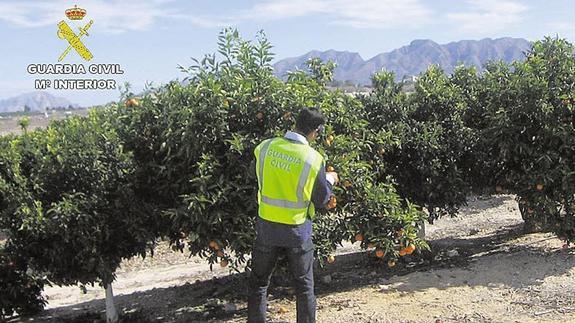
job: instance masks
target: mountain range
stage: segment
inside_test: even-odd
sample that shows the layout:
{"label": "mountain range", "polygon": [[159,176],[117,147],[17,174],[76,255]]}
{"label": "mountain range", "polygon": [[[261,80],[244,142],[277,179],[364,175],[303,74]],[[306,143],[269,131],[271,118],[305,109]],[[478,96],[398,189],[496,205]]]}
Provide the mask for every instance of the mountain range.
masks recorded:
{"label": "mountain range", "polygon": [[325,51],[311,51],[301,56],[283,59],[274,64],[274,73],[284,80],[288,72],[300,69],[306,69],[306,61],[311,58],[318,57],[323,61],[333,60],[337,65],[334,71],[334,80],[345,81],[351,81],[356,84],[367,85],[371,83],[370,79],[372,74],[383,69],[394,72],[398,79],[418,75],[433,64],[441,66],[447,73],[451,73],[455,67],[461,64],[468,66],[475,66],[481,69],[486,62],[494,60],[501,60],[508,63],[518,60],[523,60],[526,52],[531,48],[531,43],[525,39],[517,38],[503,38],[493,39],[488,38],[480,40],[465,40],[441,45],[431,40],[414,40],[408,45],[387,53],[381,53],[365,61],[357,52],[329,50]]}
{"label": "mountain range", "polygon": [[21,111],[42,112],[51,109],[78,108],[78,105],[72,103],[68,100],[64,98],[54,96],[46,92],[41,91],[32,92],[23,94],[3,100],[0,100],[0,113],[17,112]]}
{"label": "mountain range", "polygon": [[[492,60],[501,60],[508,63],[518,60],[523,60],[526,52],[531,48],[531,43],[525,39],[515,38],[503,38],[493,39],[488,38],[480,40],[464,40],[441,45],[431,40],[414,40],[408,45],[392,51],[379,54],[365,61],[357,52],[331,50],[323,51],[313,50],[301,56],[279,60],[274,65],[274,72],[280,78],[285,79],[288,72],[299,69],[306,70],[306,60],[317,56],[323,61],[333,60],[337,65],[334,71],[334,80],[341,81],[350,81],[355,84],[370,85],[372,74],[383,69],[394,72],[398,79],[418,75],[434,64],[441,66],[447,73],[451,73],[455,67],[461,64],[478,67],[480,70],[485,63]],[[46,92],[38,91],[24,94],[0,101],[0,113],[15,112],[28,110],[34,112],[44,112],[49,109],[72,108],[79,108],[77,105],[64,98],[54,96]]]}

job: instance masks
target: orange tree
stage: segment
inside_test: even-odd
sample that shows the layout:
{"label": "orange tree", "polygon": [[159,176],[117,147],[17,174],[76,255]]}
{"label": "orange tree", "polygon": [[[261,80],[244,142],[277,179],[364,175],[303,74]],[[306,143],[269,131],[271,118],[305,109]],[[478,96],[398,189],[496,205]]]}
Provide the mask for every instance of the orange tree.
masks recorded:
{"label": "orange tree", "polygon": [[92,112],[87,118],[76,117],[52,123],[44,130],[37,130],[12,139],[10,143],[13,155],[10,162],[2,165],[4,170],[0,174],[0,195],[3,199],[1,227],[8,232],[7,248],[14,250],[26,263],[30,270],[44,274],[52,282],[59,284],[86,284],[100,282],[111,296],[110,284],[114,279],[114,273],[122,259],[145,254],[148,243],[154,240],[157,222],[147,208],[147,203],[139,198],[133,189],[132,176],[135,169],[130,155],[124,151],[117,135],[101,115]]}
{"label": "orange tree", "polygon": [[497,190],[496,186],[492,185],[491,177],[489,174],[491,168],[486,165],[490,165],[488,150],[491,148],[484,146],[485,142],[482,139],[482,130],[489,126],[489,120],[486,114],[487,107],[485,106],[486,98],[489,94],[488,90],[483,81],[482,74],[478,74],[476,67],[462,67],[457,67],[450,78],[451,82],[458,90],[461,97],[461,103],[464,107],[460,116],[462,120],[465,131],[465,137],[461,139],[468,141],[463,147],[464,151],[461,160],[463,178],[469,186],[468,187],[471,191],[477,194],[483,194],[502,193],[502,190]]}
{"label": "orange tree", "polygon": [[357,98],[338,92],[333,93],[325,91],[325,86],[331,79],[331,72],[334,67],[329,64],[321,64],[318,59],[308,61],[309,75],[302,72],[291,74],[286,85],[298,87],[304,84],[306,89],[322,95],[322,99],[319,105],[329,121],[325,136],[318,149],[328,156],[327,167],[334,167],[340,176],[341,182],[335,189],[339,208],[333,212],[324,213],[315,224],[315,240],[321,255],[326,255],[341,243],[342,239],[361,242],[362,247],[374,249],[379,258],[383,258],[382,253],[393,263],[404,248],[426,248],[425,243],[416,238],[419,223],[423,215],[420,208],[399,197],[391,180],[378,179],[378,155],[376,151],[383,146],[389,146],[394,139],[390,132],[375,132],[369,125],[369,111]]}
{"label": "orange tree", "polygon": [[379,138],[388,138],[392,140],[383,140],[375,154],[379,165],[379,178],[385,181],[390,173],[396,182],[400,195],[428,209],[430,222],[444,214],[455,215],[460,205],[465,204],[467,194],[471,191],[471,187],[468,174],[473,167],[473,130],[466,126],[463,118],[466,108],[464,87],[457,84],[469,72],[460,68],[450,77],[437,67],[433,66],[420,76],[415,84],[415,92],[407,94],[402,91],[402,84],[394,82],[394,74],[387,72],[375,74],[372,80],[374,89],[370,95],[361,98],[369,112],[370,127],[379,134]]}
{"label": "orange tree", "polygon": [[[34,312],[42,308],[45,302],[41,295],[41,293],[44,283],[42,279],[31,274],[28,270],[28,265],[26,259],[18,255],[17,251],[13,246],[5,247],[0,240],[0,296],[0,321],[15,313],[29,313]],[[19,206],[14,196],[19,194],[20,186],[23,180],[18,173],[13,171],[13,167],[17,158],[15,153],[10,144],[11,137],[2,137],[0,140],[0,232],[5,228],[9,226],[9,222],[14,220],[12,215]]]}
{"label": "orange tree", "polygon": [[[342,240],[350,240],[359,233],[366,236],[365,245],[368,241],[385,250],[390,258],[397,257],[399,245],[413,244],[423,248],[425,243],[415,238],[415,224],[423,215],[416,207],[399,198],[391,184],[375,182],[372,157],[374,135],[365,120],[365,110],[359,101],[340,92],[328,92],[325,86],[331,79],[333,64],[322,64],[316,60],[310,62],[310,70],[292,73],[285,84],[273,75],[271,45],[261,33],[255,43],[241,39],[236,31],[225,30],[218,39],[218,56],[208,55],[189,68],[182,69],[190,76],[185,80],[147,91],[138,100],[138,104],[117,104],[110,109],[127,149],[133,152],[141,191],[155,205],[158,216],[172,224],[165,230],[175,243],[186,237],[190,253],[207,258],[211,265],[219,261],[223,267],[231,262],[234,267],[246,261],[254,238],[254,220],[257,214],[256,188],[257,184],[252,168],[254,147],[263,140],[275,136],[281,136],[294,125],[296,115],[301,107],[318,106],[330,120],[325,136],[314,147],[328,156],[327,165],[335,168],[341,175],[342,186],[336,187],[337,207],[333,212],[320,212],[315,222],[315,238],[319,259],[325,259]],[[399,238],[395,237],[398,230],[406,233]]]}
{"label": "orange tree", "polygon": [[45,301],[41,294],[44,285],[44,281],[41,277],[37,277],[28,272],[28,266],[25,259],[19,257],[11,250],[7,250],[0,245],[0,292],[2,296],[0,299],[0,319],[3,320],[15,313],[24,314],[33,313],[43,308]]}
{"label": "orange tree", "polygon": [[481,133],[487,152],[486,167],[492,175],[493,185],[516,194],[527,231],[553,230],[566,239],[572,241],[575,234],[575,224],[573,214],[575,187],[575,117],[574,113],[575,83],[575,62],[573,45],[562,39],[545,38],[544,40],[535,42],[525,61],[515,63],[511,66],[496,63],[489,66],[483,81],[488,94],[485,102],[488,125]]}

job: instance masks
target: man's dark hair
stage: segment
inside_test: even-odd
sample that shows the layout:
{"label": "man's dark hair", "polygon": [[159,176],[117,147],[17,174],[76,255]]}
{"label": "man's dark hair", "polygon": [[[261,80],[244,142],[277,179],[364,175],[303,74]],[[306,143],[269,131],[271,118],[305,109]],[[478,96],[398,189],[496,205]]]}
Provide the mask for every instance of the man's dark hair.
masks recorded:
{"label": "man's dark hair", "polygon": [[316,108],[313,107],[309,108],[305,108],[301,109],[297,117],[296,122],[296,130],[302,134],[307,135],[318,128],[321,125],[325,124],[325,118],[321,112]]}

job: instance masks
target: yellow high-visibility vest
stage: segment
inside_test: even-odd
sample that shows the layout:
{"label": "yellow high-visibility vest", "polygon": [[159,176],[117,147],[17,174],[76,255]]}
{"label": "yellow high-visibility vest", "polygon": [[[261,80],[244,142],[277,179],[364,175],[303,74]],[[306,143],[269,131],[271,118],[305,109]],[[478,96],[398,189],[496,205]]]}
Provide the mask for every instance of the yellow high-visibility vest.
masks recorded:
{"label": "yellow high-visibility vest", "polygon": [[304,223],[308,215],[313,219],[316,210],[311,200],[312,192],[316,178],[323,164],[323,156],[308,145],[295,143],[285,138],[274,138],[263,141],[255,149],[256,167],[259,189],[258,193],[259,217],[272,222],[295,225]]}

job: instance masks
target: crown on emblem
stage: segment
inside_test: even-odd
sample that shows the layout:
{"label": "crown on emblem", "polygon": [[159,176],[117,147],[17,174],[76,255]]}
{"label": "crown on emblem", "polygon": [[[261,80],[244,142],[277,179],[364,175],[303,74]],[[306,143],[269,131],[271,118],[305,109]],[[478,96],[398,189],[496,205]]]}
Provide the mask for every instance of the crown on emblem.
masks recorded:
{"label": "crown on emblem", "polygon": [[86,14],[86,10],[83,9],[76,6],[75,4],[74,8],[67,9],[65,12],[65,15],[71,20],[82,20]]}

